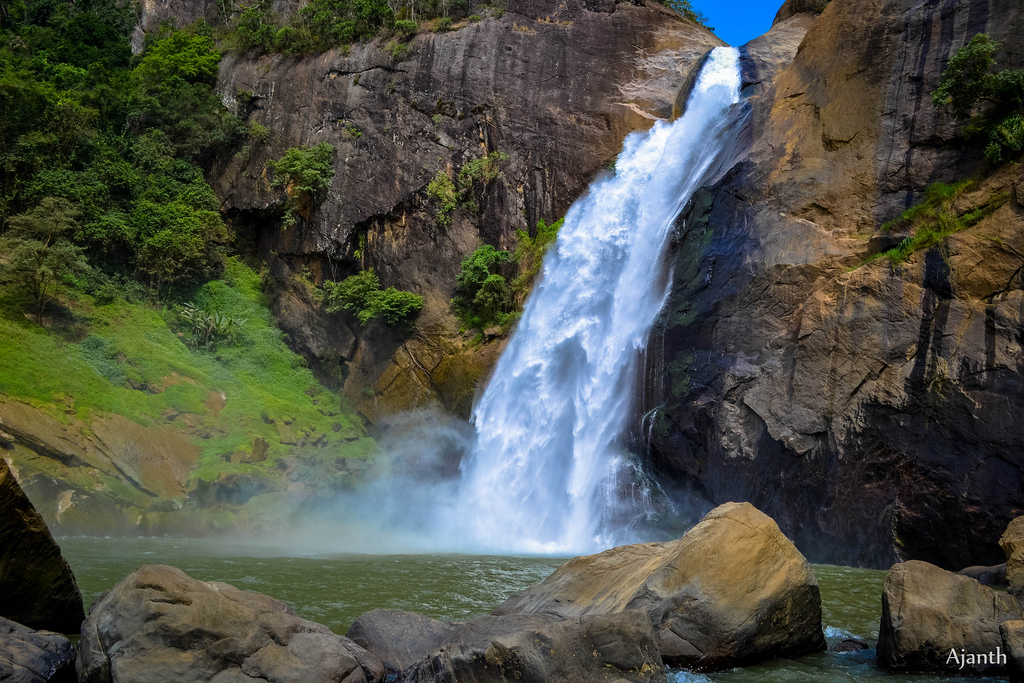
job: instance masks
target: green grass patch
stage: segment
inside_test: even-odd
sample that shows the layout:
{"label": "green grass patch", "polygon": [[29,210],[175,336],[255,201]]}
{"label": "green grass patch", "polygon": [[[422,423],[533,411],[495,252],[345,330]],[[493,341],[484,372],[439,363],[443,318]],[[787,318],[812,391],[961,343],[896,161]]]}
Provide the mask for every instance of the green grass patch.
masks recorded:
{"label": "green grass patch", "polygon": [[[189,350],[180,316],[175,310],[116,300],[101,306],[84,294],[72,307],[79,334],[64,337],[27,320],[11,297],[0,299],[0,334],[6,342],[0,348],[0,393],[27,401],[68,422],[70,413],[85,422],[98,413],[117,413],[145,426],[184,423],[175,414],[190,413],[197,416],[194,443],[201,448],[200,466],[192,475],[208,480],[225,471],[253,472],[268,468],[279,458],[296,448],[281,441],[312,441],[324,433],[330,447],[317,450],[335,457],[367,457],[375,448],[369,437],[344,442],[342,436],[362,432],[357,416],[342,407],[339,397],[320,385],[300,357],[286,346],[283,332],[277,327],[260,286],[260,275],[236,259],[228,259],[223,277],[201,286],[194,298],[195,305],[243,321],[231,343],[221,343],[213,350]],[[223,459],[234,451],[250,450],[255,437],[262,437],[270,444],[267,461],[255,465],[231,464]],[[227,396],[220,411],[206,404],[218,392]]]}
{"label": "green grass patch", "polygon": [[976,190],[980,181],[975,178],[951,184],[936,183],[926,189],[924,199],[919,203],[906,209],[899,217],[882,225],[882,231],[910,229],[910,234],[895,247],[871,256],[862,265],[884,258],[889,260],[893,266],[906,262],[913,253],[943,244],[953,234],[972,227],[1005,203],[1008,198],[1002,195],[992,195],[981,205],[965,211],[956,204],[967,193]]}

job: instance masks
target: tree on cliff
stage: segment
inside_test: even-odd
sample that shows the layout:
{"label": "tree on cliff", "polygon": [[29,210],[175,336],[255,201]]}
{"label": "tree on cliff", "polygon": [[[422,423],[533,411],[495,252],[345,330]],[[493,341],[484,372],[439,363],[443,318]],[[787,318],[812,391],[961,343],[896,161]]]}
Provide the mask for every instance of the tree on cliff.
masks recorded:
{"label": "tree on cliff", "polygon": [[994,56],[1001,46],[985,34],[978,34],[965,46],[959,49],[949,61],[943,72],[940,85],[932,95],[935,107],[950,105],[955,119],[971,120],[964,133],[969,137],[987,137],[985,156],[995,164],[1005,163],[1024,152],[1024,69],[1008,69],[993,73]]}
{"label": "tree on cliff", "polygon": [[66,200],[58,198],[45,198],[34,210],[8,219],[8,230],[0,239],[0,275],[6,281],[16,284],[31,293],[34,302],[33,311],[37,322],[42,325],[46,305],[54,298],[54,290],[61,282],[88,271],[88,266],[81,248],[74,245],[68,239],[78,227],[80,214],[75,206]]}

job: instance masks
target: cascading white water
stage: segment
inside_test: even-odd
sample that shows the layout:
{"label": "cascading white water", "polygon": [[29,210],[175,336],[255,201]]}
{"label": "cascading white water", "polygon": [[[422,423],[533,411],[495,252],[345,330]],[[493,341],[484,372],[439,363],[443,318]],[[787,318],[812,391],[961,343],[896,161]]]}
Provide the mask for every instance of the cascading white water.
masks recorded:
{"label": "cascading white water", "polygon": [[502,552],[553,553],[589,552],[622,540],[607,521],[616,515],[621,480],[631,469],[620,439],[626,426],[638,356],[671,285],[663,275],[663,256],[672,224],[723,148],[728,109],[740,99],[739,52],[733,48],[717,48],[709,57],[691,94],[685,114],[673,123],[658,122],[649,132],[629,135],[616,164],[615,175],[597,182],[568,212],[555,247],[544,260],[543,274],[472,418],[479,436],[471,454],[464,461],[454,524],[464,543]]}

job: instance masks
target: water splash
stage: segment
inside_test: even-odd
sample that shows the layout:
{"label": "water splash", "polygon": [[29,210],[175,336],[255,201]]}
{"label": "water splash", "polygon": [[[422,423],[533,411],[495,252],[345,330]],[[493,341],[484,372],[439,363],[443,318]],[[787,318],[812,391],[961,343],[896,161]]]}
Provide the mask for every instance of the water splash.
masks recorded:
{"label": "water splash", "polygon": [[740,98],[739,53],[735,48],[717,48],[703,67],[683,117],[672,123],[659,122],[649,131],[627,137],[613,176],[597,182],[568,212],[555,248],[545,259],[542,280],[528,301],[519,325],[472,417],[478,437],[471,454],[462,464],[462,479],[449,528],[459,536],[455,543],[495,551],[557,554],[585,552],[632,540],[624,527],[649,507],[649,490],[623,446],[639,353],[645,346],[650,328],[667,297],[672,277],[665,277],[663,257],[672,225],[725,146],[728,111]]}

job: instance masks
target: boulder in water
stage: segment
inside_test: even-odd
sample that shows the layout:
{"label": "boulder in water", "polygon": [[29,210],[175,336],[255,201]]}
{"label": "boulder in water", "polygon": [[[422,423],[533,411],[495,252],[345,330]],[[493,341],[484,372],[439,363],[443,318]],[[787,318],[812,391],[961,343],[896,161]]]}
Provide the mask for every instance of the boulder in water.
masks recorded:
{"label": "boulder in water", "polygon": [[454,626],[420,614],[392,609],[378,609],[363,614],[354,621],[346,636],[381,660],[387,667],[400,671],[407,668],[420,659],[438,650],[451,633]]}
{"label": "boulder in water", "polygon": [[[880,666],[890,672],[957,672],[964,663],[964,671],[971,674],[998,673],[1005,669],[997,654],[1005,654],[1000,628],[1002,622],[1022,619],[1021,607],[1013,596],[982,585],[976,580],[950,572],[923,561],[910,561],[892,566],[886,578],[882,598],[882,613],[877,650],[877,659]],[[972,656],[971,661],[961,662],[959,657]],[[957,656],[951,662],[951,653]]]}
{"label": "boulder in water", "polygon": [[0,457],[0,597],[0,616],[35,629],[45,629],[67,633],[77,632],[85,618],[82,597],[71,569],[49,531],[44,521],[22,490],[4,459]]}
{"label": "boulder in water", "polygon": [[666,677],[647,615],[641,612],[629,611],[616,614],[583,616],[577,619],[562,619],[554,615],[526,614],[482,617],[463,624],[455,624],[441,648],[421,659],[402,672],[401,680],[407,683],[483,683],[513,681],[520,683],[589,683],[593,681],[621,681],[625,683],[664,683]]}
{"label": "boulder in water", "polygon": [[75,683],[75,651],[68,638],[60,634],[47,631],[37,631],[0,617],[0,681],[7,683]]}
{"label": "boulder in water", "polygon": [[558,569],[543,582],[507,600],[494,614],[544,613],[567,617],[639,610],[649,615],[663,660],[669,665],[705,669],[747,664],[781,656],[795,656],[826,649],[821,626],[821,603],[818,582],[805,559],[772,520],[748,503],[728,503],[714,509],[681,539],[668,543],[648,543],[618,547],[596,555],[575,558]]}
{"label": "boulder in water", "polygon": [[1013,518],[998,541],[1006,557],[1006,579],[1008,586],[1008,591],[1017,598],[1024,596],[1024,516]]}
{"label": "boulder in water", "polygon": [[319,624],[302,619],[286,604],[264,595],[243,591],[224,583],[197,581],[174,567],[158,565],[136,569],[97,601],[82,627],[78,671],[81,683],[198,683],[208,681],[223,683],[260,679],[282,683],[374,683],[384,678],[384,668],[378,659],[354,643]]}

